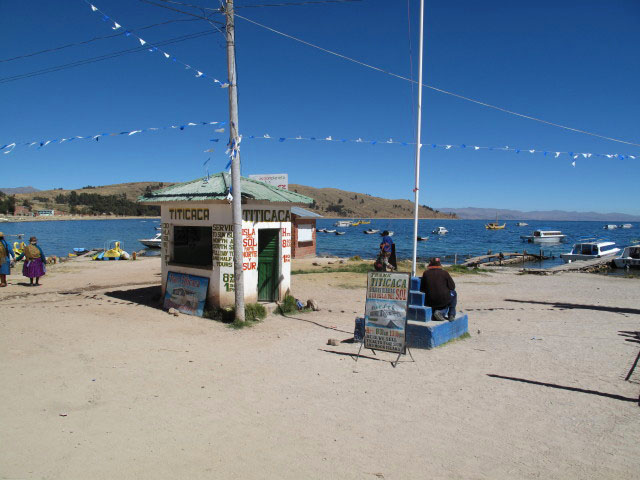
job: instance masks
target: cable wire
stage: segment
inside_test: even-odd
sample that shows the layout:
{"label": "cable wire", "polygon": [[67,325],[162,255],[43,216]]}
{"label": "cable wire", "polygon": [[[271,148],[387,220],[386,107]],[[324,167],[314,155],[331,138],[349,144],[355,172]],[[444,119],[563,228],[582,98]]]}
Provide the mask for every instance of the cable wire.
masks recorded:
{"label": "cable wire", "polygon": [[[148,50],[148,46],[142,46],[102,55],[61,65],[50,67],[44,69],[8,77],[0,78],[0,84],[14,81],[72,68],[109,59],[132,53]],[[198,32],[155,43],[151,46],[163,46],[205,36],[216,33],[208,29],[207,31]]]}
{"label": "cable wire", "polygon": [[[78,46],[94,42],[99,40],[113,38],[124,35],[124,31],[115,34],[97,37],[87,40],[68,44],[35,52],[6,59],[0,59],[0,63],[7,62],[51,52],[57,51],[71,47]],[[194,18],[192,19],[176,19],[158,23],[130,30],[132,32],[140,31],[162,25],[178,22],[189,22],[199,20]]]}
{"label": "cable wire", "polygon": [[[429,89],[470,102],[505,113],[534,121],[570,131],[624,144],[636,146],[640,147],[640,143],[636,143],[607,136],[563,125],[520,113],[452,92],[423,83],[423,86]],[[236,17],[277,34],[348,61],[402,80],[418,83],[411,79],[384,69],[366,63],[339,53],[324,48],[267,26],[235,13]]]}

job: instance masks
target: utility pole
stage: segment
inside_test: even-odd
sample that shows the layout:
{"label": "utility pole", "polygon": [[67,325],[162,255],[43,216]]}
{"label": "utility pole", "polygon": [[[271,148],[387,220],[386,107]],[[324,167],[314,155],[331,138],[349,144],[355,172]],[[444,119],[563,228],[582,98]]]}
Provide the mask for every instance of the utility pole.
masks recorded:
{"label": "utility pole", "polygon": [[422,100],[423,55],[423,29],[424,7],[424,0],[421,0],[420,4],[419,53],[418,86],[418,93],[416,139],[415,164],[415,185],[414,189],[415,203],[414,226],[412,266],[412,276],[416,276],[417,246],[417,242],[419,218],[419,197],[420,175],[421,132]]}
{"label": "utility pole", "polygon": [[226,28],[227,54],[229,93],[229,113],[230,119],[229,126],[230,136],[229,145],[233,155],[231,166],[232,194],[233,240],[235,307],[235,322],[244,322],[245,318],[244,291],[244,283],[242,265],[243,260],[242,231],[241,177],[240,170],[240,157],[239,150],[233,151],[238,148],[239,140],[237,82],[235,51],[234,0],[227,0],[225,6]]}

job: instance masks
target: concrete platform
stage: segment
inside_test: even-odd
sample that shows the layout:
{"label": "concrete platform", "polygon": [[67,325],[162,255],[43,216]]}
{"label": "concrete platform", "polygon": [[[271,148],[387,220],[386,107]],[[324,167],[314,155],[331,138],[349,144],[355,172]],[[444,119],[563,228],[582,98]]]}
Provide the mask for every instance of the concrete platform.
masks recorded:
{"label": "concrete platform", "polygon": [[407,319],[410,320],[423,322],[427,322],[431,321],[432,313],[432,309],[429,307],[417,305],[410,305],[407,314]]}
{"label": "concrete platform", "polygon": [[461,314],[453,322],[438,322],[434,321],[424,322],[408,320],[407,325],[407,345],[411,348],[431,349],[459,337],[468,332],[468,318],[466,314]]}

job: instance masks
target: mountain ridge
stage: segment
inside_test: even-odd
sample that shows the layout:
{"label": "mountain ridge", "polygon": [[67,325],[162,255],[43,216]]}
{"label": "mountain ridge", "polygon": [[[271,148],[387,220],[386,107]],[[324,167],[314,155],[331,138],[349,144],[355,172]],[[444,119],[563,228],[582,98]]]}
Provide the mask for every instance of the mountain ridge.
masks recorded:
{"label": "mountain ridge", "polygon": [[524,211],[508,209],[468,207],[460,208],[441,207],[439,210],[443,212],[455,213],[460,219],[485,220],[495,220],[496,214],[499,220],[528,220],[551,221],[640,221],[640,215],[635,215],[616,212],[603,213],[595,212],[584,212],[557,210],[553,210],[545,211],[541,210],[531,211]]}

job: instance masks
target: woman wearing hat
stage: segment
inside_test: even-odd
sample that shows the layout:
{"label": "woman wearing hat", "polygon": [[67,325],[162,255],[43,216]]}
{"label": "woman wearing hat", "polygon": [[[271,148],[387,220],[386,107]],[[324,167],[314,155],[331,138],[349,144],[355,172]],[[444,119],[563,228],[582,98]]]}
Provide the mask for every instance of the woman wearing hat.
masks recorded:
{"label": "woman wearing hat", "polygon": [[46,271],[45,268],[46,258],[41,248],[37,244],[37,238],[33,235],[30,239],[30,244],[24,248],[24,252],[15,259],[18,261],[25,257],[23,269],[23,276],[30,278],[30,286],[40,286],[39,278],[44,275]]}
{"label": "woman wearing hat", "polygon": [[6,275],[10,274],[11,263],[12,263],[11,256],[15,259],[15,255],[12,248],[10,248],[4,238],[4,234],[0,231],[0,287],[7,287]]}

